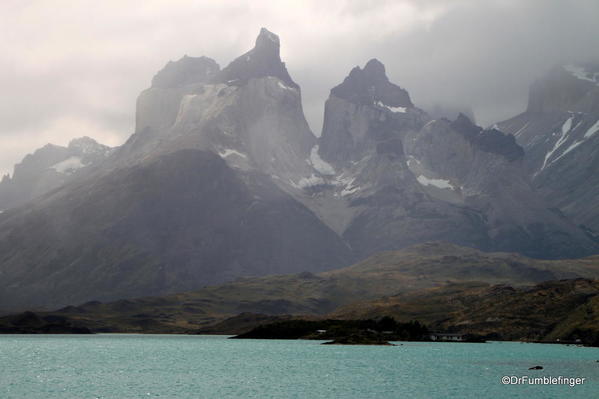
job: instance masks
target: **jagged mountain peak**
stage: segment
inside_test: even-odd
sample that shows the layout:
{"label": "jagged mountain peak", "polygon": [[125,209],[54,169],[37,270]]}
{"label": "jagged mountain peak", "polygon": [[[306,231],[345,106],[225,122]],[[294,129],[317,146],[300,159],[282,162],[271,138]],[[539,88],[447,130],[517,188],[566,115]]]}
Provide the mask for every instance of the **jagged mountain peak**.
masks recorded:
{"label": "jagged mountain peak", "polygon": [[385,67],[383,63],[376,59],[370,59],[363,69],[358,66],[354,67],[342,83],[331,90],[331,95],[344,99],[356,104],[363,105],[373,105],[377,104],[389,107],[413,107],[413,104],[407,91],[396,85],[390,82],[386,74]]}
{"label": "jagged mountain peak", "polygon": [[185,54],[182,58],[176,61],[169,61],[162,70],[157,73],[152,80],[152,87],[159,88],[175,88],[195,83],[204,83],[210,80],[220,71],[220,67],[215,60],[205,56],[197,57],[191,57]]}
{"label": "jagged mountain peak", "polygon": [[84,137],[75,138],[70,141],[68,145],[68,149],[73,150],[77,150],[86,153],[96,152],[100,150],[104,150],[110,148],[99,143],[95,140],[87,136],[82,136]]}
{"label": "jagged mountain peak", "polygon": [[293,81],[280,57],[280,41],[278,36],[265,28],[262,28],[256,40],[254,48],[234,60],[225,68],[220,72],[215,80],[220,83],[224,83],[237,86],[246,84],[248,80],[253,78],[274,77],[281,79],[287,85],[293,88],[299,88],[299,86]]}
{"label": "jagged mountain peak", "polygon": [[481,132],[482,128],[474,124],[470,118],[464,114],[460,112],[455,120],[450,123],[451,127],[455,130],[460,132],[469,138],[473,138],[477,136]]}
{"label": "jagged mountain peak", "polygon": [[487,152],[499,154],[511,161],[522,160],[525,154],[524,149],[516,142],[515,137],[511,134],[507,134],[496,129],[493,128],[482,130],[478,138],[477,142],[481,149]]}
{"label": "jagged mountain peak", "polygon": [[279,53],[280,49],[280,40],[278,36],[267,29],[262,27],[258,36],[255,43],[255,49],[258,49],[262,51],[269,51],[274,53],[280,57]]}
{"label": "jagged mountain peak", "polygon": [[516,142],[515,137],[511,134],[507,134],[495,128],[484,129],[471,121],[469,117],[461,112],[456,119],[450,123],[451,128],[461,134],[472,143],[476,145],[482,150],[486,152],[502,155],[510,161],[518,160],[524,158],[524,150]]}
{"label": "jagged mountain peak", "polygon": [[399,131],[403,129],[419,129],[427,118],[422,111],[415,108],[407,91],[392,83],[386,75],[384,63],[374,58],[368,61],[363,68],[357,66],[353,68],[343,82],[331,89],[330,95],[325,105],[325,116],[319,146],[319,155],[326,161],[338,167],[361,159],[373,152],[381,155],[381,149],[385,153],[397,151],[396,141],[399,137]]}
{"label": "jagged mountain peak", "polygon": [[476,126],[471,118],[465,114],[461,112],[459,112],[457,117],[456,118],[455,123],[457,123],[467,125]]}
{"label": "jagged mountain peak", "polygon": [[377,59],[373,58],[367,62],[363,70],[366,75],[370,77],[377,78],[382,78],[388,81],[388,77],[386,76],[386,72],[384,64]]}
{"label": "jagged mountain peak", "polygon": [[76,146],[83,143],[88,144],[98,144],[98,142],[94,139],[88,136],[83,136],[81,137],[75,138],[70,140],[68,145],[69,146],[67,147]]}

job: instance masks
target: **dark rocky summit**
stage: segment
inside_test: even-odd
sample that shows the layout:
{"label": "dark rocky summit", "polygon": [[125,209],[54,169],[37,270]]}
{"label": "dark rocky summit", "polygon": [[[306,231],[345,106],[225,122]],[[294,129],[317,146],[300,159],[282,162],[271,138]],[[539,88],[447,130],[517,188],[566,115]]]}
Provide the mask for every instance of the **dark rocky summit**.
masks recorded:
{"label": "dark rocky summit", "polygon": [[353,68],[341,84],[331,89],[331,95],[344,99],[356,104],[365,105],[372,105],[380,102],[386,106],[395,107],[414,107],[407,91],[392,83],[388,79],[384,65],[378,59],[372,59],[366,63],[363,69],[359,67]]}
{"label": "dark rocky summit", "polygon": [[249,79],[253,78],[276,77],[290,87],[299,89],[299,86],[293,81],[280,57],[280,44],[279,37],[265,28],[262,28],[256,40],[254,48],[236,59],[220,72],[216,80],[222,83],[238,85],[246,84]]}
{"label": "dark rocky summit", "polygon": [[514,135],[506,134],[494,128],[488,129],[484,129],[476,125],[465,115],[460,113],[455,121],[451,121],[451,127],[458,132],[462,133],[464,136],[483,151],[498,154],[503,156],[510,161],[521,160],[524,156],[524,149],[517,144]]}

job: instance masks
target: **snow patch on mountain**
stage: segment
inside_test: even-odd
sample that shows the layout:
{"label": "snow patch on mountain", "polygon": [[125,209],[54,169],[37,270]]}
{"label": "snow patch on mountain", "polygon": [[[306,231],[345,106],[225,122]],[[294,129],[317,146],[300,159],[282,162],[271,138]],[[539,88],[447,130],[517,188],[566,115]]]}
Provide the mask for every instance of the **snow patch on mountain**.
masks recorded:
{"label": "snow patch on mountain", "polygon": [[325,182],[323,178],[315,175],[315,174],[310,175],[312,176],[301,178],[298,183],[294,183],[293,181],[290,181],[291,185],[299,189],[303,189],[320,185],[325,184]]}
{"label": "snow patch on mountain", "polygon": [[282,82],[279,80],[277,83],[279,87],[286,90],[295,91],[295,89],[291,87],[287,86]]}
{"label": "snow patch on mountain", "polygon": [[599,120],[597,120],[594,125],[590,127],[584,135],[585,140],[586,139],[590,138],[599,131]]}
{"label": "snow patch on mountain", "polygon": [[352,185],[355,180],[355,177],[350,176],[345,172],[337,176],[333,182],[334,185],[340,187],[346,187]]}
{"label": "snow patch on mountain", "polygon": [[552,163],[556,162],[563,157],[573,150],[585,141],[583,140],[579,141],[578,141],[569,146],[562,154],[553,161],[552,162]]}
{"label": "snow patch on mountain", "polygon": [[335,171],[333,167],[328,163],[321,158],[318,153],[319,147],[317,144],[311,150],[310,154],[309,163],[319,172],[324,175],[334,175]]}
{"label": "snow patch on mountain", "polygon": [[57,173],[70,174],[76,170],[81,168],[85,166],[82,161],[80,157],[72,156],[63,161],[62,161],[51,166],[50,169],[54,169]]}
{"label": "snow patch on mountain", "polygon": [[247,155],[236,150],[232,149],[224,149],[219,152],[219,156],[220,156],[223,158],[230,157],[228,156],[235,155],[247,159]]}
{"label": "snow patch on mountain", "polygon": [[571,129],[573,117],[571,117],[567,120],[566,120],[562,126],[561,130],[563,135],[567,134]]}
{"label": "snow patch on mountain", "polygon": [[421,161],[411,155],[408,155],[407,166],[411,169],[419,165],[421,165]]}
{"label": "snow patch on mountain", "polygon": [[417,180],[421,185],[426,186],[433,186],[442,189],[447,189],[456,190],[456,188],[451,184],[449,180],[441,179],[432,179],[427,177],[423,175],[418,175]]}
{"label": "snow patch on mountain", "polygon": [[67,147],[73,150],[77,150],[84,155],[97,154],[101,154],[106,153],[109,149],[108,147],[98,143],[94,140],[88,137],[80,137],[82,138],[72,139]]}
{"label": "snow patch on mountain", "polygon": [[578,66],[572,65],[565,65],[564,69],[578,79],[583,80],[589,81],[599,85],[599,73],[591,73],[587,72],[584,68]]}
{"label": "snow patch on mountain", "polygon": [[597,122],[586,131],[582,139],[577,141],[569,146],[563,153],[550,163],[551,164],[555,163],[556,162],[576,148],[593,136],[593,135],[599,131],[599,119]]}
{"label": "snow patch on mountain", "polygon": [[360,190],[361,188],[360,186],[348,185],[341,191],[341,196],[346,196],[354,193]]}
{"label": "snow patch on mountain", "polygon": [[407,109],[406,107],[395,107],[389,106],[380,101],[377,101],[375,104],[379,106],[387,109],[394,113],[404,113],[408,110]]}
{"label": "snow patch on mountain", "polygon": [[571,131],[572,125],[573,116],[569,117],[564,123],[561,128],[561,135],[560,137],[552,149],[546,155],[542,166],[540,171],[544,170],[547,165],[550,158],[568,139],[568,133]]}

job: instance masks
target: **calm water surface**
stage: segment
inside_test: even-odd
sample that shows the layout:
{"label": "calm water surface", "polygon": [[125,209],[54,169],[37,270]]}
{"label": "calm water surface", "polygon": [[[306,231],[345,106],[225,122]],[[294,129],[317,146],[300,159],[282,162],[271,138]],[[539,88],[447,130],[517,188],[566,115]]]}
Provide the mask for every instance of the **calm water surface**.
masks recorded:
{"label": "calm water surface", "polygon": [[[0,339],[0,399],[69,398],[292,398],[598,398],[599,391],[599,349],[557,345],[506,343],[469,344],[435,343],[407,343],[394,347],[362,346],[323,346],[317,341],[247,340],[229,340],[224,337],[156,335],[31,336],[23,335],[2,335]],[[501,385],[501,377],[505,375],[586,377],[586,383],[577,386]],[[527,371],[533,365],[543,365],[545,370]]]}

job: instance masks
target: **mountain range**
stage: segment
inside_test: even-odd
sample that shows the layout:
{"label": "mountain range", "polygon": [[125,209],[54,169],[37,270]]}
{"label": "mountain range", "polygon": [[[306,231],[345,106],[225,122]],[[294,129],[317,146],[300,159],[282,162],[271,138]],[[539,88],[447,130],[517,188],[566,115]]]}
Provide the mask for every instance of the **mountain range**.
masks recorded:
{"label": "mountain range", "polygon": [[[293,81],[280,57],[279,37],[263,28],[256,40],[255,47],[223,68],[208,57],[184,57],[168,64],[153,77],[151,86],[137,98],[135,133],[121,146],[111,149],[86,138],[73,141],[68,147],[47,146],[27,157],[0,185],[0,298],[1,309],[52,308],[94,300],[104,301],[193,290],[247,276],[324,271],[346,266],[373,254],[430,241],[443,241],[487,251],[509,251],[537,258],[575,258],[599,253],[597,238],[597,155],[597,76],[577,69],[561,70],[532,86],[530,104],[525,114],[483,129],[461,114],[455,120],[435,119],[414,104],[406,90],[388,80],[384,65],[375,58],[351,70],[345,80],[332,89],[325,105],[323,130],[318,138],[310,129],[302,111],[301,88]],[[558,79],[573,87],[562,91]],[[555,99],[555,89],[564,94],[562,100]]]}

